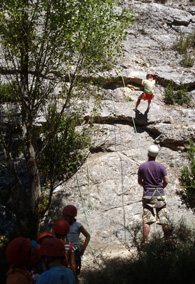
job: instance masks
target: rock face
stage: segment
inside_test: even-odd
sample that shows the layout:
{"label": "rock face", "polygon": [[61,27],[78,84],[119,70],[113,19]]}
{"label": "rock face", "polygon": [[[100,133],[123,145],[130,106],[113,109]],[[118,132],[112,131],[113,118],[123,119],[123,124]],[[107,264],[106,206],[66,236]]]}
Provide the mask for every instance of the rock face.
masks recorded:
{"label": "rock face", "polygon": [[[164,89],[171,79],[178,85],[182,83],[189,88],[189,92],[193,99],[195,98],[195,67],[185,68],[179,64],[183,56],[173,49],[173,45],[180,33],[187,35],[195,30],[195,10],[193,4],[188,1],[163,1],[157,1],[121,1],[126,8],[132,9],[135,16],[136,23],[128,29],[127,41],[124,43],[125,53],[119,64],[112,73],[107,75],[113,78],[105,88],[99,116],[97,120],[96,131],[93,138],[94,143],[86,162],[70,180],[55,190],[55,197],[61,201],[57,208],[54,200],[53,209],[60,216],[63,206],[67,204],[75,204],[78,209],[78,219],[91,234],[92,241],[107,243],[131,242],[131,230],[127,229],[137,222],[141,222],[142,210],[142,189],[137,182],[137,171],[140,164],[147,160],[147,150],[150,145],[156,143],[160,148],[158,161],[164,164],[168,173],[169,183],[166,189],[167,203],[171,221],[176,222],[181,218],[185,218],[190,224],[194,219],[193,212],[184,205],[177,192],[182,190],[180,183],[181,170],[188,162],[186,152],[186,148],[190,139],[195,140],[195,109],[193,104],[189,107],[176,105],[172,106],[164,104]],[[158,74],[159,82],[155,90],[155,97],[152,101],[150,111],[146,112],[147,102],[141,101],[138,113],[133,112],[136,101],[142,90],[141,81],[148,72]],[[195,56],[192,50],[190,56]],[[152,230],[157,230],[154,224]],[[86,116],[90,115],[90,111]]]}

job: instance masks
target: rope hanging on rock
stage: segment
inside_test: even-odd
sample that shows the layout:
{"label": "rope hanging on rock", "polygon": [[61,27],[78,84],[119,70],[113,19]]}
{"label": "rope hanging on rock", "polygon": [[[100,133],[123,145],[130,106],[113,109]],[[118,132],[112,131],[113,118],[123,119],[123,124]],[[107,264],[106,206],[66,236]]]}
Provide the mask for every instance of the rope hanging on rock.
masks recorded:
{"label": "rope hanging on rock", "polygon": [[[141,148],[140,141],[139,139],[137,130],[134,118],[132,114],[132,110],[130,106],[129,100],[128,99],[125,94],[124,92],[124,94],[126,99],[129,105],[130,110],[131,110],[130,115],[131,113],[132,123],[133,121],[134,132],[135,132],[138,143],[137,144],[140,151],[140,155],[142,162],[143,160],[143,158]],[[126,87],[125,84],[125,83],[122,73],[121,76],[124,88]]]}

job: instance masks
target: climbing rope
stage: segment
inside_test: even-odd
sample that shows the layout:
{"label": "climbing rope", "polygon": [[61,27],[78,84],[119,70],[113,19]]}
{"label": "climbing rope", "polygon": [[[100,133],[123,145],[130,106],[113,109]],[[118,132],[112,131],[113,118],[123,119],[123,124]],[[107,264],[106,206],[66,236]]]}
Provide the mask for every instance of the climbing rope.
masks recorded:
{"label": "climbing rope", "polygon": [[77,184],[79,189],[81,200],[82,201],[83,213],[84,213],[88,228],[89,228],[89,232],[91,235],[91,231],[87,216],[86,212],[85,207],[83,196],[81,189],[80,182],[78,174],[78,171],[76,171]]}
{"label": "climbing rope", "polygon": [[[83,210],[87,224],[89,232],[90,236],[91,234],[91,230],[87,215],[85,208],[85,206],[82,192],[81,188],[80,183],[78,172],[78,170],[76,170],[76,175],[77,183],[79,190],[82,203]],[[88,209],[89,209],[93,210],[93,206],[91,205],[90,194],[90,182],[89,171],[88,160],[89,154],[90,152],[88,147],[87,156],[87,168],[88,184]],[[72,78],[71,77],[70,73],[68,70],[68,75],[70,83],[71,83]],[[81,121],[80,120],[80,125],[82,125]],[[89,244],[90,246],[90,241]]]}
{"label": "climbing rope", "polygon": [[[84,201],[79,178],[78,171],[76,171],[76,175],[77,183],[79,190],[82,203],[83,210],[84,214],[87,224],[90,235],[91,235],[91,230],[87,215],[85,207]],[[88,210],[93,210],[93,207],[91,203],[90,182],[90,176],[88,158],[89,160],[89,154],[90,152],[88,148],[87,163],[87,171],[88,189]],[[121,167],[121,171],[122,193],[122,198],[123,214],[124,228],[126,228],[126,220],[124,202],[124,191],[123,173],[123,169],[122,160],[120,156]],[[140,150],[141,159],[143,160],[142,158],[142,154],[141,150],[140,141],[138,138],[138,134],[134,118],[133,116],[131,107],[129,107],[131,111],[131,116],[135,133],[137,138],[138,142],[137,144]],[[125,84],[125,82],[123,76],[121,75],[124,88],[126,87]],[[89,245],[92,250],[97,250],[91,247],[91,243],[89,241]],[[128,103],[129,105],[129,101],[125,94],[124,94]],[[126,229],[125,231],[125,241],[126,239]]]}
{"label": "climbing rope", "polygon": [[91,199],[90,184],[90,179],[89,166],[88,159],[89,159],[87,156],[87,172],[88,186],[88,209],[93,211],[94,210],[92,205],[91,203]]}
{"label": "climbing rope", "polygon": [[[137,130],[135,122],[132,111],[132,107],[131,109],[129,101],[125,94],[124,92],[124,94],[129,105],[130,111],[131,116],[133,124],[135,135],[136,133],[137,142],[138,142],[137,144],[140,151],[140,157],[143,162],[144,159],[143,158],[141,149],[142,149],[140,144],[140,140],[139,139]],[[122,73],[121,76],[124,88],[126,87],[125,84],[125,83]]]}
{"label": "climbing rope", "polygon": [[[85,217],[89,232],[90,236],[91,236],[91,230],[87,215],[85,208],[84,200],[80,184],[79,176],[78,175],[78,171],[76,171],[76,175],[77,183],[79,190],[82,203],[83,210]],[[99,251],[98,250],[92,247],[91,244],[91,240],[90,238],[89,245],[89,246],[91,249],[92,250],[95,252],[95,251]]]}
{"label": "climbing rope", "polygon": [[[125,229],[126,227],[126,218],[124,200],[124,186],[123,171],[123,162],[121,157],[118,151],[117,152],[116,143],[116,132],[114,127],[115,141],[115,152],[118,154],[121,167],[121,195],[122,201],[121,199],[122,204],[122,208],[123,220],[123,225]],[[126,234],[126,229],[124,232],[125,236],[124,235],[125,242],[127,237]],[[112,98],[113,108],[114,106],[113,100]],[[119,131],[120,133],[120,130]],[[121,138],[121,135],[120,136]]]}

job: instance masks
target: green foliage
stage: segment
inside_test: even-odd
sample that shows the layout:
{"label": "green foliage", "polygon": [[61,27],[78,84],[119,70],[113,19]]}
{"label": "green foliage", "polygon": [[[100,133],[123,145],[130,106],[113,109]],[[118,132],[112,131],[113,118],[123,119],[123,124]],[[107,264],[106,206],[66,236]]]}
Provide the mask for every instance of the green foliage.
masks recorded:
{"label": "green foliage", "polygon": [[195,32],[192,32],[192,33],[186,36],[184,35],[186,34],[182,33],[177,38],[173,45],[174,50],[175,50],[179,53],[184,55],[182,60],[181,60],[180,64],[185,67],[193,67],[194,63],[194,58],[193,53],[194,55],[195,39]]}
{"label": "green foliage", "polygon": [[[195,265],[194,261],[195,253],[195,242],[194,227],[189,228],[183,220],[173,227],[172,242],[169,244],[165,243],[163,239],[158,235],[154,234],[146,247],[142,250],[136,245],[135,249],[126,257],[122,256],[119,251],[117,258],[111,259],[107,259],[102,256],[102,260],[100,264],[96,263],[96,267],[89,266],[86,270],[82,272],[85,284],[92,283],[100,283],[113,284],[117,283],[130,284],[138,284],[142,283],[149,284],[165,284],[163,283],[171,284],[175,283],[179,284],[188,283],[194,283],[195,275]],[[138,250],[136,254],[136,247]]]}
{"label": "green foliage", "polygon": [[[73,174],[82,162],[84,158],[82,149],[88,148],[90,140],[87,134],[87,129],[83,127],[82,129],[77,128],[81,123],[79,113],[72,112],[64,114],[61,116],[59,125],[58,123],[56,129],[55,124],[59,118],[59,114],[57,110],[55,105],[51,105],[47,117],[47,123],[43,125],[41,136],[46,138],[47,143],[44,152],[39,161],[39,167],[42,175],[50,180],[63,178],[61,176],[68,178]],[[54,130],[55,127],[54,135],[52,135],[52,129]]]}
{"label": "green foliage", "polygon": [[[119,55],[119,47],[126,34],[125,30],[128,25],[132,23],[132,15],[123,10],[119,20],[118,15],[114,10],[115,1],[110,0],[100,1],[96,0],[82,1],[70,0],[72,1],[43,1],[19,1],[9,0],[3,2],[0,8],[0,32],[5,49],[12,51],[5,54],[8,61],[12,61],[14,57],[24,58],[26,50],[28,53],[28,64],[33,70],[35,65],[35,71],[44,73],[49,71],[48,66],[54,70],[62,70],[61,62],[66,62],[66,71],[72,66],[78,67],[77,72],[84,68],[93,72],[114,61]],[[45,50],[47,53],[47,58],[45,55]]]}
{"label": "green foliage", "polygon": [[189,36],[185,36],[182,32],[177,38],[173,45],[174,49],[181,54],[186,54],[188,50],[191,46],[191,37]]}
{"label": "green foliage", "polygon": [[186,55],[181,61],[180,63],[183,67],[190,68],[188,67],[193,67],[195,59],[190,56]]}
{"label": "green foliage", "polygon": [[[87,123],[86,128],[82,117],[84,110],[83,104],[80,103],[80,109],[76,107],[78,101],[87,101],[92,92],[85,88],[87,79],[98,72],[110,68],[119,60],[122,53],[122,42],[125,38],[127,27],[133,23],[133,16],[125,10],[118,11],[116,0],[107,0],[103,1],[95,0],[57,0],[53,1],[43,0],[2,0],[0,4],[0,29],[1,47],[4,58],[1,65],[1,71],[7,83],[1,86],[2,102],[17,100],[17,104],[9,104],[9,108],[3,109],[6,118],[17,113],[17,133],[13,133],[13,123],[14,119],[1,123],[0,128],[3,137],[0,144],[0,152],[4,154],[6,169],[3,173],[8,173],[5,178],[8,184],[3,185],[6,195],[4,206],[9,209],[10,215],[15,217],[14,221],[19,235],[36,238],[40,221],[51,202],[53,190],[62,179],[70,177],[85,159],[83,150],[89,146],[90,141],[87,137]],[[95,91],[92,98],[97,102],[99,94]],[[13,142],[18,151],[13,152]],[[78,129],[82,122],[82,130]]]}
{"label": "green foliage", "polygon": [[19,92],[18,87],[16,83],[16,82],[11,83],[13,84],[6,83],[2,83],[2,81],[0,81],[0,101],[1,103],[8,102],[17,102],[19,99]]}
{"label": "green foliage", "polygon": [[189,142],[188,158],[189,160],[189,166],[185,166],[181,172],[182,173],[181,180],[182,184],[185,188],[185,192],[187,197],[195,204],[195,144],[191,139]]}
{"label": "green foliage", "polygon": [[[13,101],[17,98],[17,120],[20,130],[14,138],[12,131],[13,118],[9,120],[9,124],[3,125],[1,130],[5,138],[0,147],[4,147],[1,152],[6,153],[5,157],[12,157],[7,164],[10,168],[10,175],[14,177],[17,190],[9,192],[13,203],[24,203],[20,197],[26,191],[29,197],[23,207],[29,208],[29,215],[25,214],[26,219],[36,215],[39,210],[44,211],[50,204],[53,190],[59,180],[70,177],[84,160],[83,150],[90,142],[87,136],[87,124],[82,123],[82,132],[78,127],[83,120],[82,116],[84,111],[88,107],[84,103],[77,108],[77,101],[87,101],[92,93],[86,86],[88,78],[98,72],[112,67],[120,57],[122,53],[122,43],[126,36],[127,27],[133,23],[133,15],[124,9],[118,12],[116,0],[107,0],[103,1],[95,0],[84,1],[80,0],[57,0],[53,1],[43,0],[2,0],[0,6],[0,34],[2,50],[5,58],[1,69],[5,79],[9,84],[2,87],[3,101]],[[14,104],[10,104],[9,109],[5,109],[6,117],[13,116],[16,112],[13,108]],[[12,144],[17,140],[19,151],[14,155]],[[99,97],[98,92],[94,92],[93,97],[97,108]],[[29,181],[22,182],[21,165],[25,173],[25,177]],[[13,210],[18,213],[19,209],[16,205]],[[16,219],[21,219],[20,214],[16,214]],[[14,90],[18,93],[13,100]],[[40,213],[36,221],[41,218]]]}
{"label": "green foliage", "polygon": [[195,48],[195,32],[192,32],[188,37],[190,42],[190,46],[191,48]]}
{"label": "green foliage", "polygon": [[171,80],[167,87],[165,88],[164,95],[165,96],[164,100],[166,104],[177,104],[181,105],[185,104],[189,104],[190,100],[190,98],[187,92],[187,90],[183,85],[177,86],[175,86],[174,82]]}

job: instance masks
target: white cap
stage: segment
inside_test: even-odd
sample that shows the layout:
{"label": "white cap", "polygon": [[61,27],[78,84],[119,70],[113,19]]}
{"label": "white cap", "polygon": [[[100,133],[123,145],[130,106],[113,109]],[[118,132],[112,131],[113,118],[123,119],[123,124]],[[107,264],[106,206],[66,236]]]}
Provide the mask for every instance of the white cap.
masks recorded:
{"label": "white cap", "polygon": [[156,157],[158,155],[159,149],[157,145],[151,145],[148,149],[148,155],[151,157]]}

